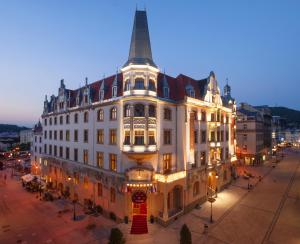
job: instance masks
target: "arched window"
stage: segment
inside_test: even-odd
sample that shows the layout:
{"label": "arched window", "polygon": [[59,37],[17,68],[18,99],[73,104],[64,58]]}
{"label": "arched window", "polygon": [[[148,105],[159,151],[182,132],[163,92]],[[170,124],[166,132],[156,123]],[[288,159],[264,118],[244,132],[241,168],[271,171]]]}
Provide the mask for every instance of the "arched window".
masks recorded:
{"label": "arched window", "polygon": [[137,117],[143,117],[145,116],[145,112],[144,105],[142,104],[136,104],[134,107],[134,116]]}
{"label": "arched window", "polygon": [[149,111],[148,109],[149,117],[156,117],[156,109],[154,105],[149,105]]}
{"label": "arched window", "polygon": [[145,88],[144,84],[144,80],[140,78],[139,78],[135,80],[135,87],[133,88],[140,90],[144,90]]}
{"label": "arched window", "polygon": [[199,181],[196,181],[193,186],[193,196],[195,196],[199,194]]}
{"label": "arched window", "polygon": [[99,92],[99,99],[100,101],[104,100],[104,91],[102,88]]}
{"label": "arched window", "polygon": [[130,117],[131,116],[131,112],[130,105],[128,104],[124,106],[124,117]]}
{"label": "arched window", "polygon": [[192,85],[187,85],[186,88],[186,92],[187,96],[189,96],[195,98],[195,91]]}
{"label": "arched window", "polygon": [[78,114],[76,112],[74,115],[74,123],[78,123]]}
{"label": "arched window", "polygon": [[163,94],[165,98],[169,98],[169,88],[168,87],[164,87],[163,92]]}
{"label": "arched window", "polygon": [[116,120],[117,118],[117,109],[118,108],[114,107],[110,110],[110,119],[112,120]]}
{"label": "arched window", "polygon": [[84,123],[87,123],[88,121],[88,117],[89,115],[87,111],[85,112],[84,113]]}
{"label": "arched window", "polygon": [[110,200],[113,204],[116,200],[116,193],[115,188],[111,187],[110,190]]}
{"label": "arched window", "polygon": [[113,86],[112,89],[112,97],[117,97],[117,86]]}
{"label": "arched window", "polygon": [[67,116],[66,114],[66,124],[69,124],[70,119],[68,114]]}
{"label": "arched window", "polygon": [[99,109],[97,112],[97,121],[103,121],[104,119],[104,113],[103,109]]}
{"label": "arched window", "polygon": [[130,89],[130,85],[131,87],[130,82],[130,80],[126,80],[125,82],[124,91],[129,91]]}
{"label": "arched window", "polygon": [[148,89],[152,91],[156,91],[156,89],[155,82],[153,80],[149,80],[149,82]]}

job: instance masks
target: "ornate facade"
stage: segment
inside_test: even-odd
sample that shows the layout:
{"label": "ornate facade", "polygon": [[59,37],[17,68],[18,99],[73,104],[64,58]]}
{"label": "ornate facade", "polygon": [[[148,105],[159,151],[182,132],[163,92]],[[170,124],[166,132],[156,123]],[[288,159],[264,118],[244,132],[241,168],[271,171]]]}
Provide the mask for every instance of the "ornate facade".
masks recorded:
{"label": "ornate facade", "polygon": [[57,96],[46,97],[42,117],[43,122],[42,159],[42,174],[57,188],[70,191],[70,196],[82,202],[87,198],[97,205],[101,205],[106,212],[113,212],[120,220],[126,216],[133,222],[132,233],[139,233],[134,227],[135,218],[147,221],[152,215],[159,223],[166,224],[206,200],[208,192],[220,190],[231,181],[231,161],[235,156],[235,103],[230,103],[221,95],[215,74],[211,72],[207,78],[199,80],[180,74],[176,78],[162,73],[153,61],[146,15],[146,11],[136,11],[128,60],[119,72],[111,76],[92,83],[85,82],[85,86],[76,90],[67,89],[62,79]]}

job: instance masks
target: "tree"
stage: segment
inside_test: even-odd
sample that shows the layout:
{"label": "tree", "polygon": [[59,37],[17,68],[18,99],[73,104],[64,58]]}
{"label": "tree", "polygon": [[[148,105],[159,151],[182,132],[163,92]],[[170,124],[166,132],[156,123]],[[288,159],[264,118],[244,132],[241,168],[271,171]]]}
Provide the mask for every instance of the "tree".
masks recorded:
{"label": "tree", "polygon": [[180,244],[192,244],[191,232],[190,231],[186,224],[184,224],[181,229],[180,234]]}
{"label": "tree", "polygon": [[125,238],[124,240],[123,233],[119,230],[121,229],[116,228],[112,228],[111,231],[109,240],[108,244],[124,244],[125,242]]}

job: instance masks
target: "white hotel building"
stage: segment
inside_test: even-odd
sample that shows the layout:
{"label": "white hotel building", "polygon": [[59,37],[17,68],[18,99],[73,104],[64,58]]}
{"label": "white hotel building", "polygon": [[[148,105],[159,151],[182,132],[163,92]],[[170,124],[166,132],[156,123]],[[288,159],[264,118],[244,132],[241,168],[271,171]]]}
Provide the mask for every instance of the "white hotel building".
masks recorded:
{"label": "white hotel building", "polygon": [[62,79],[57,95],[45,99],[42,117],[43,131],[41,172],[53,186],[63,191],[70,191],[70,196],[82,202],[87,199],[102,207],[105,212],[113,212],[121,221],[126,215],[132,223],[132,233],[139,233],[134,226],[135,218],[145,222],[151,216],[164,225],[207,199],[207,193],[210,189],[220,190],[231,181],[231,162],[235,156],[235,103],[221,96],[215,75],[212,71],[206,79],[197,80],[181,74],[174,78],[162,73],[152,59],[146,12],[136,10],[128,60],[119,73],[92,83],[86,82],[84,86],[76,90],[67,89]]}

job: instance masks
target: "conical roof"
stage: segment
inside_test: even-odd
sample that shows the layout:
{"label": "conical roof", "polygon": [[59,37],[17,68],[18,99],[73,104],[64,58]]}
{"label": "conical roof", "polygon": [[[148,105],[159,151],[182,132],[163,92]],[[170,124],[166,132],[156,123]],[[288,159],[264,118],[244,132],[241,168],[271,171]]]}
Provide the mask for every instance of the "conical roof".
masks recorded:
{"label": "conical roof", "polygon": [[134,23],[132,32],[130,48],[128,60],[125,64],[124,66],[126,66],[130,64],[148,64],[152,66],[156,67],[152,59],[152,56],[150,39],[148,27],[147,16],[146,11],[136,10],[134,19]]}

